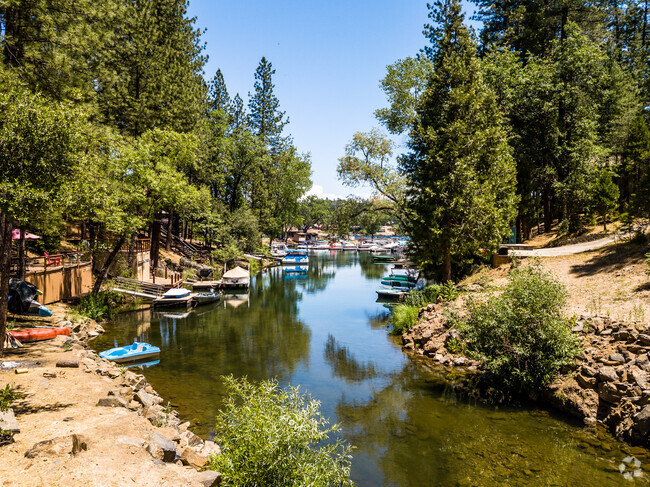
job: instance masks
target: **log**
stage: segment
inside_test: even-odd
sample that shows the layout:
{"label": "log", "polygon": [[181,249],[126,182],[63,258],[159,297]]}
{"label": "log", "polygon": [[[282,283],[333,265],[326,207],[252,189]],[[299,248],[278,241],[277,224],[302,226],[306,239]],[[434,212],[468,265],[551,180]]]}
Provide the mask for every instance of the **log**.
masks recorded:
{"label": "log", "polygon": [[61,360],[56,363],[56,367],[67,368],[79,368],[79,361],[75,360]]}

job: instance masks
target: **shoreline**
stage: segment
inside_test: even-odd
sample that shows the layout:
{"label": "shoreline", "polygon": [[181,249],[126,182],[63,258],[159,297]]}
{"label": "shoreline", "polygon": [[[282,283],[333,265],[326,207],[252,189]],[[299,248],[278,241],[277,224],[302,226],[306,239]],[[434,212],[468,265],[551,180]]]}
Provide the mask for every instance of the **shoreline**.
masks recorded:
{"label": "shoreline", "polygon": [[[14,383],[22,397],[11,404],[21,432],[14,435],[14,442],[0,447],[0,474],[4,486],[79,485],[198,486],[215,486],[221,483],[221,474],[209,470],[203,471],[209,456],[221,452],[213,441],[202,439],[193,433],[189,422],[182,423],[177,414],[156,392],[144,376],[101,358],[86,343],[103,332],[102,326],[87,318],[78,318],[73,322],[54,315],[50,321],[30,320],[35,324],[69,328],[71,336],[59,336],[52,340],[26,344],[21,348],[8,351],[0,360],[0,380],[3,385]],[[26,373],[16,374],[17,368],[26,369]]]}
{"label": "shoreline", "polygon": [[[586,425],[601,424],[615,438],[630,445],[650,449],[650,325],[646,323],[629,323],[616,321],[606,317],[593,317],[579,316],[571,331],[581,340],[582,351],[575,360],[573,366],[561,371],[556,380],[543,391],[531,394],[526,400],[550,410],[556,410],[580,420]],[[493,394],[485,394],[484,388],[475,384],[482,379],[481,362],[450,351],[448,347],[449,343],[455,343],[460,334],[453,328],[449,328],[444,306],[440,304],[430,304],[420,309],[420,322],[401,336],[403,350],[413,358],[456,374],[455,380],[447,379],[453,387],[486,402],[500,402]]]}

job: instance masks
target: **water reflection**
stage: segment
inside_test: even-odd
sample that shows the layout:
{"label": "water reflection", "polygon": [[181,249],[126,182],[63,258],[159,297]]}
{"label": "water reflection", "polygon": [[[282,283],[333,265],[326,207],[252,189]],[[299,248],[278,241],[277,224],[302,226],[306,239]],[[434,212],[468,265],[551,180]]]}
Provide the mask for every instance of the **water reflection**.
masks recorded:
{"label": "water reflection", "polygon": [[354,358],[349,349],[349,347],[340,345],[336,340],[333,335],[329,334],[325,348],[325,359],[332,368],[335,375],[349,381],[355,382],[374,378],[378,375],[373,363],[361,363]]}

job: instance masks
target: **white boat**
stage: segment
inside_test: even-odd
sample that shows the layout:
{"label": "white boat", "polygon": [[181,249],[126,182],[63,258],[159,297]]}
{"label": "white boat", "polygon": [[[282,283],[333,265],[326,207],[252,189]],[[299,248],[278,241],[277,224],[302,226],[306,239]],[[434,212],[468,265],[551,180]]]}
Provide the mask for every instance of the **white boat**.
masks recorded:
{"label": "white boat", "polygon": [[189,290],[182,288],[174,288],[165,292],[160,298],[154,299],[153,304],[154,308],[170,307],[189,307],[193,305],[193,298]]}
{"label": "white boat", "polygon": [[318,241],[310,248],[313,250],[329,250],[330,248],[330,246],[328,242],[324,241]]}
{"label": "white boat", "polygon": [[342,250],[347,251],[357,251],[357,245],[353,243],[349,242],[342,242]]}
{"label": "white boat", "polygon": [[193,296],[198,305],[203,305],[213,303],[220,299],[221,295],[212,291],[211,292],[195,293]]}
{"label": "white boat", "polygon": [[272,257],[280,258],[285,256],[288,250],[286,244],[282,243],[274,243],[272,244],[271,253]]}
{"label": "white boat", "polygon": [[378,247],[378,245],[373,242],[365,242],[358,245],[358,250],[361,251],[370,251],[373,249]]}
{"label": "white boat", "polygon": [[287,254],[282,260],[282,265],[305,265],[309,263],[309,258],[308,254],[306,250],[290,250]]}
{"label": "white boat", "polygon": [[340,242],[332,242],[334,243],[330,244],[330,250],[342,250],[343,248],[343,244]]}

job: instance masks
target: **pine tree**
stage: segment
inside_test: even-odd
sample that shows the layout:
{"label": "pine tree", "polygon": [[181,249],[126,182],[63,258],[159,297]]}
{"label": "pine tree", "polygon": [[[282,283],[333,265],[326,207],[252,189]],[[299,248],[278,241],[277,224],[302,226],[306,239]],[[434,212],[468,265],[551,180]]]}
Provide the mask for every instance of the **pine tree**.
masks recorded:
{"label": "pine tree", "polygon": [[444,282],[452,278],[454,266],[461,265],[481,249],[494,250],[510,232],[509,225],[515,214],[515,166],[494,93],[484,83],[474,41],[464,23],[459,0],[443,0],[431,5],[429,16],[435,24],[426,26],[425,31],[432,43],[426,51],[435,68],[417,111],[417,121],[411,133],[410,152],[402,161],[402,168],[408,180],[408,207],[412,214],[409,229],[417,260],[427,267],[442,265],[441,277]]}
{"label": "pine tree", "polygon": [[250,126],[254,133],[262,138],[268,147],[274,150],[279,149],[283,142],[281,135],[284,128],[289,122],[285,117],[285,112],[279,111],[279,101],[273,92],[274,88],[272,77],[276,72],[272,67],[272,63],[268,61],[265,57],[262,57],[255,74],[254,94],[249,94],[249,112],[248,121]]}

